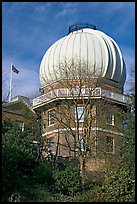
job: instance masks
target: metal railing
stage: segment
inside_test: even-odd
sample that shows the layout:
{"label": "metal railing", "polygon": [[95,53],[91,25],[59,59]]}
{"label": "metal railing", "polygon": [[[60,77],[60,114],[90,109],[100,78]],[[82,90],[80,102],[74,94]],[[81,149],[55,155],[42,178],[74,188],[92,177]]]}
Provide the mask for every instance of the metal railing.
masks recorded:
{"label": "metal railing", "polygon": [[49,92],[38,97],[33,99],[33,107],[40,106],[44,104],[42,103],[46,103],[56,99],[62,98],[66,98],[83,97],[89,97],[89,96],[94,98],[97,97],[102,97],[114,100],[118,102],[125,103],[126,103],[128,99],[125,95],[118,93],[103,89],[100,88],[102,87],[96,87],[94,90],[87,88],[78,89],[74,88],[70,89],[66,88],[55,89]]}
{"label": "metal railing", "polygon": [[79,23],[75,24],[71,26],[69,26],[69,29],[68,34],[71,32],[76,31],[80,29],[86,28],[90,28],[96,30],[96,26],[94,25],[92,25],[88,23]]}

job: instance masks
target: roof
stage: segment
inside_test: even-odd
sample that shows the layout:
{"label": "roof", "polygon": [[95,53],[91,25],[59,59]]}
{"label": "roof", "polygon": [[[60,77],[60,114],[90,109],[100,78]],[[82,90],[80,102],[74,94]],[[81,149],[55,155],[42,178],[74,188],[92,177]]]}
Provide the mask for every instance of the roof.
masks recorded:
{"label": "roof", "polygon": [[28,104],[24,101],[12,101],[14,102],[6,103],[2,104],[2,111],[5,112],[10,112],[10,113],[22,115],[26,112],[28,116],[33,116],[35,119],[37,116],[35,112],[29,104]]}
{"label": "roof", "polygon": [[[67,75],[71,78],[78,75],[79,71],[78,69],[82,70],[84,76],[100,77],[109,79],[114,81],[123,87],[126,77],[126,70],[124,61],[120,49],[115,41],[110,37],[104,33],[98,30],[93,29],[89,27],[87,28],[72,29],[70,33],[66,36],[62,38],[57,41],[48,49],[43,57],[40,66],[40,77],[41,87],[54,82],[61,79],[65,76],[66,67],[68,66],[68,70]],[[77,65],[80,64],[80,66]]]}

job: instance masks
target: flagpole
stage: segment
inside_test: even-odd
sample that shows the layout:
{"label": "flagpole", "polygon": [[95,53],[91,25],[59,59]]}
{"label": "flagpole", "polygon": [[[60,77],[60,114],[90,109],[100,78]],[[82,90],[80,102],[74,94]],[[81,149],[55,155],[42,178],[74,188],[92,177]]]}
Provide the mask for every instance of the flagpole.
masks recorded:
{"label": "flagpole", "polygon": [[11,102],[12,92],[12,63],[11,61],[10,74],[10,86],[9,99],[9,104]]}

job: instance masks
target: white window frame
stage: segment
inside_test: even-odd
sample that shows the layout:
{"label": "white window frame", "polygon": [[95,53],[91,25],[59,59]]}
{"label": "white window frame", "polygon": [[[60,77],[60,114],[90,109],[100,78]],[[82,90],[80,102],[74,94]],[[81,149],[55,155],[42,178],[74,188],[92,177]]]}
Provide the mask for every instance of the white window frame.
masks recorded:
{"label": "white window frame", "polygon": [[[110,125],[115,126],[115,117],[113,113],[108,113],[107,112],[106,120],[107,120],[106,124]],[[109,123],[107,116],[108,118],[108,114],[109,114],[110,120],[110,121]]]}
{"label": "white window frame", "polygon": [[[77,118],[76,113],[77,115],[76,111],[77,109],[78,115],[78,122],[84,122],[84,106],[82,106],[78,105],[80,106],[75,106],[74,113],[74,118],[75,122],[77,122]],[[79,109],[83,108],[82,109],[82,110]]]}

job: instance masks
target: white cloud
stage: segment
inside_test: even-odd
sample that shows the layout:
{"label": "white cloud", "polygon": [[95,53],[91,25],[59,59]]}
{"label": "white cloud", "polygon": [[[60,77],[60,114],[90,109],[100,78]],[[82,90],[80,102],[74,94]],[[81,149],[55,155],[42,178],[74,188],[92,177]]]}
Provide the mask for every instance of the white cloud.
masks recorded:
{"label": "white cloud", "polygon": [[41,5],[40,5],[35,8],[35,12],[41,12],[45,11],[45,6]]}
{"label": "white cloud", "polygon": [[36,13],[42,13],[46,11],[48,7],[48,10],[52,5],[52,3],[50,2],[45,2],[43,3],[42,1],[40,5],[40,3],[38,4],[34,4],[36,5],[35,10]]}
{"label": "white cloud", "polygon": [[60,3],[61,7],[61,11],[60,11],[56,14],[56,18],[58,18],[63,17],[67,15],[70,16],[74,14],[75,14],[75,13],[77,9],[77,5],[80,5],[77,3],[72,2],[74,3],[71,2],[65,2],[61,3],[63,2]]}
{"label": "white cloud", "polygon": [[56,18],[62,17],[68,14],[68,13],[67,9],[64,9],[60,11],[56,14]]}

